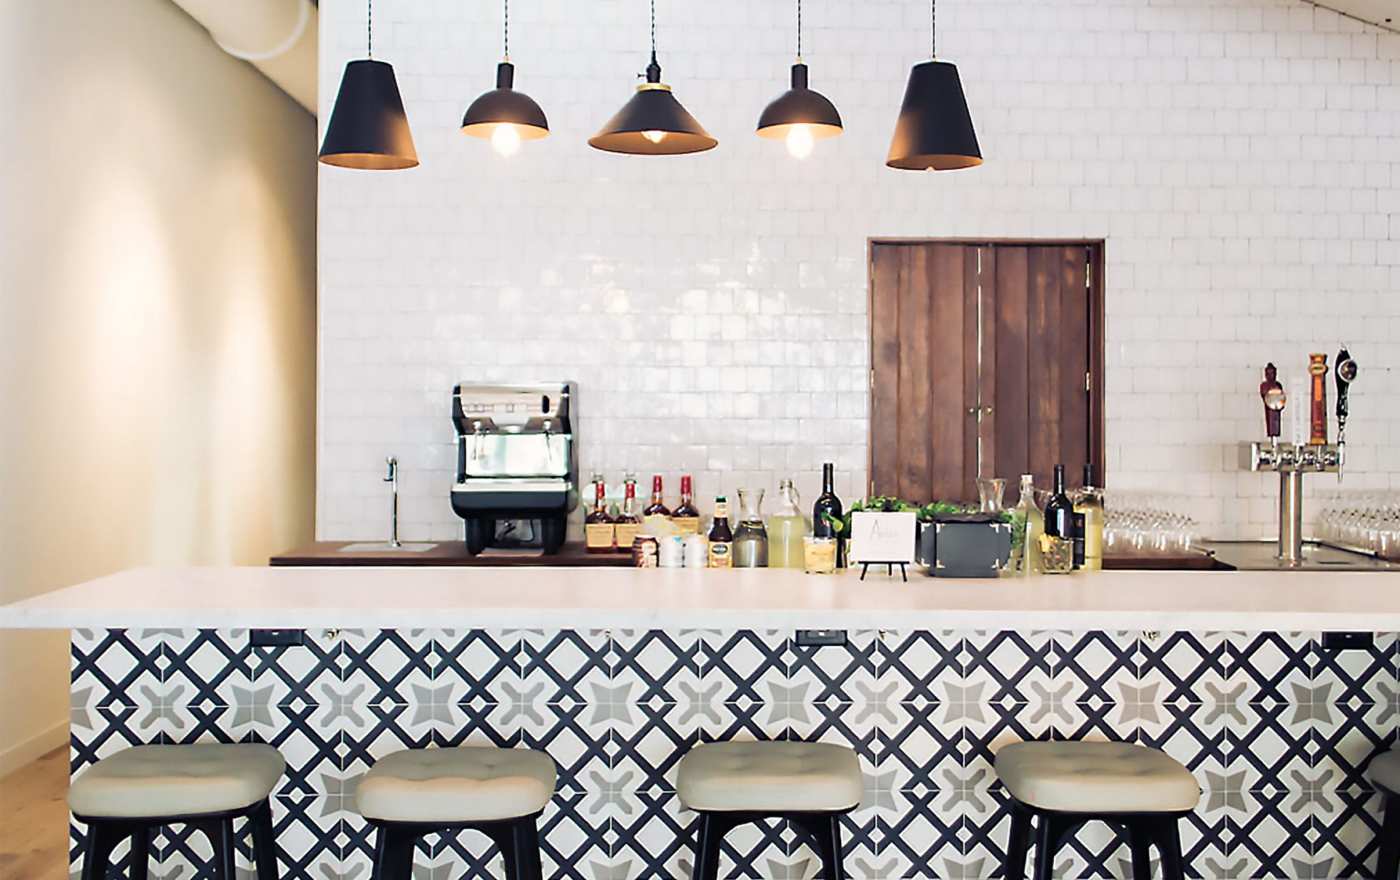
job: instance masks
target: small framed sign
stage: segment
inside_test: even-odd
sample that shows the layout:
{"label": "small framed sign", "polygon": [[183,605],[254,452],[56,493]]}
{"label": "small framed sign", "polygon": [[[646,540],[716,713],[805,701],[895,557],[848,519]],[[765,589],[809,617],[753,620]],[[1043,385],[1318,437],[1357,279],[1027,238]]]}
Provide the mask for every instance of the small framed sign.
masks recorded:
{"label": "small framed sign", "polygon": [[851,514],[850,561],[854,563],[877,563],[908,564],[913,562],[916,548],[917,514],[913,511],[897,512],[876,512],[858,511]]}

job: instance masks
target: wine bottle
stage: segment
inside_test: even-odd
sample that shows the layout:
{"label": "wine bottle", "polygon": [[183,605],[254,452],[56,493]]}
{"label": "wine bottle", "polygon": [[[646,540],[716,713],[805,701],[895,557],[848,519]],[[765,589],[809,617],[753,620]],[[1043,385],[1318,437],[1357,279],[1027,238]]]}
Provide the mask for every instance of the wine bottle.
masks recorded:
{"label": "wine bottle", "polygon": [[1073,541],[1075,535],[1073,506],[1065,491],[1065,472],[1063,464],[1055,464],[1054,470],[1053,492],[1044,510],[1044,524],[1045,534],[1067,540]]}
{"label": "wine bottle", "polygon": [[1084,485],[1077,495],[1075,501],[1075,511],[1083,516],[1083,558],[1082,567],[1087,570],[1101,570],[1103,565],[1103,537],[1105,518],[1102,491],[1095,485],[1093,464],[1085,463],[1084,468]]}
{"label": "wine bottle", "polygon": [[841,502],[834,492],[834,463],[828,462],[823,464],[823,487],[822,492],[813,504],[813,537],[836,537],[836,564],[838,568],[844,567],[845,535],[837,532],[833,521],[839,522],[843,511]]}
{"label": "wine bottle", "polygon": [[728,521],[728,511],[726,496],[717,496],[715,504],[715,510],[708,540],[708,567],[717,568],[729,568],[733,566],[733,534]]}

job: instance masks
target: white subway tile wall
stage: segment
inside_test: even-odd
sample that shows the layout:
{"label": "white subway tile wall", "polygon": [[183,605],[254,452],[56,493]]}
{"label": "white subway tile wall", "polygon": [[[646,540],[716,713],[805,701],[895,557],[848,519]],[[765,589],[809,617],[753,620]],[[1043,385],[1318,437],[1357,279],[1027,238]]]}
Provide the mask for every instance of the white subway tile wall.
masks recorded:
{"label": "white subway tile wall", "polygon": [[[806,502],[816,496],[820,462],[836,461],[843,498],[864,494],[869,433],[894,429],[868,423],[867,245],[871,237],[1105,238],[1107,483],[1191,494],[1208,535],[1269,536],[1275,527],[1276,478],[1238,471],[1234,443],[1263,434],[1257,387],[1265,360],[1297,381],[1312,349],[1332,355],[1344,340],[1363,368],[1353,396],[1347,488],[1400,487],[1400,397],[1394,372],[1400,341],[1400,36],[1294,0],[945,0],[938,16],[939,56],[958,62],[987,164],[947,175],[891,171],[882,165],[910,64],[928,57],[928,5],[918,0],[807,0],[803,46],[813,85],[837,103],[847,130],[802,162],[752,133],[760,109],[786,86],[794,45],[794,3],[783,0],[657,0],[657,37],[664,81],[721,143],[713,152],[687,157],[622,157],[592,150],[584,142],[627,98],[648,56],[645,0],[515,0],[510,11],[515,82],[547,111],[552,135],[505,159],[457,130],[465,105],[492,85],[501,45],[499,2],[380,0],[374,4],[374,57],[394,63],[423,165],[407,172],[370,173],[323,167],[320,180],[320,355],[318,533],[322,539],[382,537],[388,526],[382,457],[400,457],[404,538],[449,540],[461,532],[447,500],[454,467],[449,393],[455,381],[572,378],[580,383],[581,474],[665,473],[673,496],[680,471],[693,471],[701,498],[794,476]],[[321,0],[321,122],[328,118],[344,62],[364,53],[365,5],[361,0]],[[1311,476],[1309,494],[1337,484]]]}

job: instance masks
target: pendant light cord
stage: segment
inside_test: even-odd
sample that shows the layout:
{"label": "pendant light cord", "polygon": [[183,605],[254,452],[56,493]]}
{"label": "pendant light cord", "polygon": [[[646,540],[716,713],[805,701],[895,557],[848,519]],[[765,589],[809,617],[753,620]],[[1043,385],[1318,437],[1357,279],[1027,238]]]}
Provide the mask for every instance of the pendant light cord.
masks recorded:
{"label": "pendant light cord", "polygon": [[509,58],[509,0],[503,0],[503,59],[508,62]]}
{"label": "pendant light cord", "polygon": [[651,50],[651,59],[654,64],[657,56],[656,41],[656,21],[655,0],[650,0],[650,28]]}
{"label": "pendant light cord", "polygon": [[372,58],[372,0],[367,0],[367,18],[366,22],[367,30],[367,58]]}
{"label": "pendant light cord", "polygon": [[797,27],[796,52],[798,62],[801,62],[802,56],[802,0],[797,0]]}
{"label": "pendant light cord", "polygon": [[931,58],[936,59],[936,0],[931,0],[931,30],[930,35],[931,45],[930,43]]}

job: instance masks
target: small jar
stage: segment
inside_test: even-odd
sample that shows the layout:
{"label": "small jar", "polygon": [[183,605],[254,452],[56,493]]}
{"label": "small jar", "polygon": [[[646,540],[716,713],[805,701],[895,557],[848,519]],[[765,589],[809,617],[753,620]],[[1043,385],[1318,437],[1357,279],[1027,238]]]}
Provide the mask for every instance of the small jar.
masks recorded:
{"label": "small jar", "polygon": [[632,544],[632,555],[634,566],[641,568],[658,568],[658,540],[653,536],[637,535]]}
{"label": "small jar", "polygon": [[684,557],[684,542],[681,536],[673,534],[664,536],[658,538],[658,562],[660,568],[682,568]]}
{"label": "small jar", "polygon": [[1073,540],[1042,534],[1039,538],[1041,546],[1041,561],[1043,574],[1067,574],[1073,572],[1074,552]]}
{"label": "small jar", "polygon": [[697,533],[691,533],[684,539],[683,552],[683,567],[688,568],[708,568],[708,542],[705,536]]}
{"label": "small jar", "polygon": [[804,560],[804,570],[810,574],[833,574],[836,569],[836,539],[832,537],[823,537],[805,536],[803,540]]}

